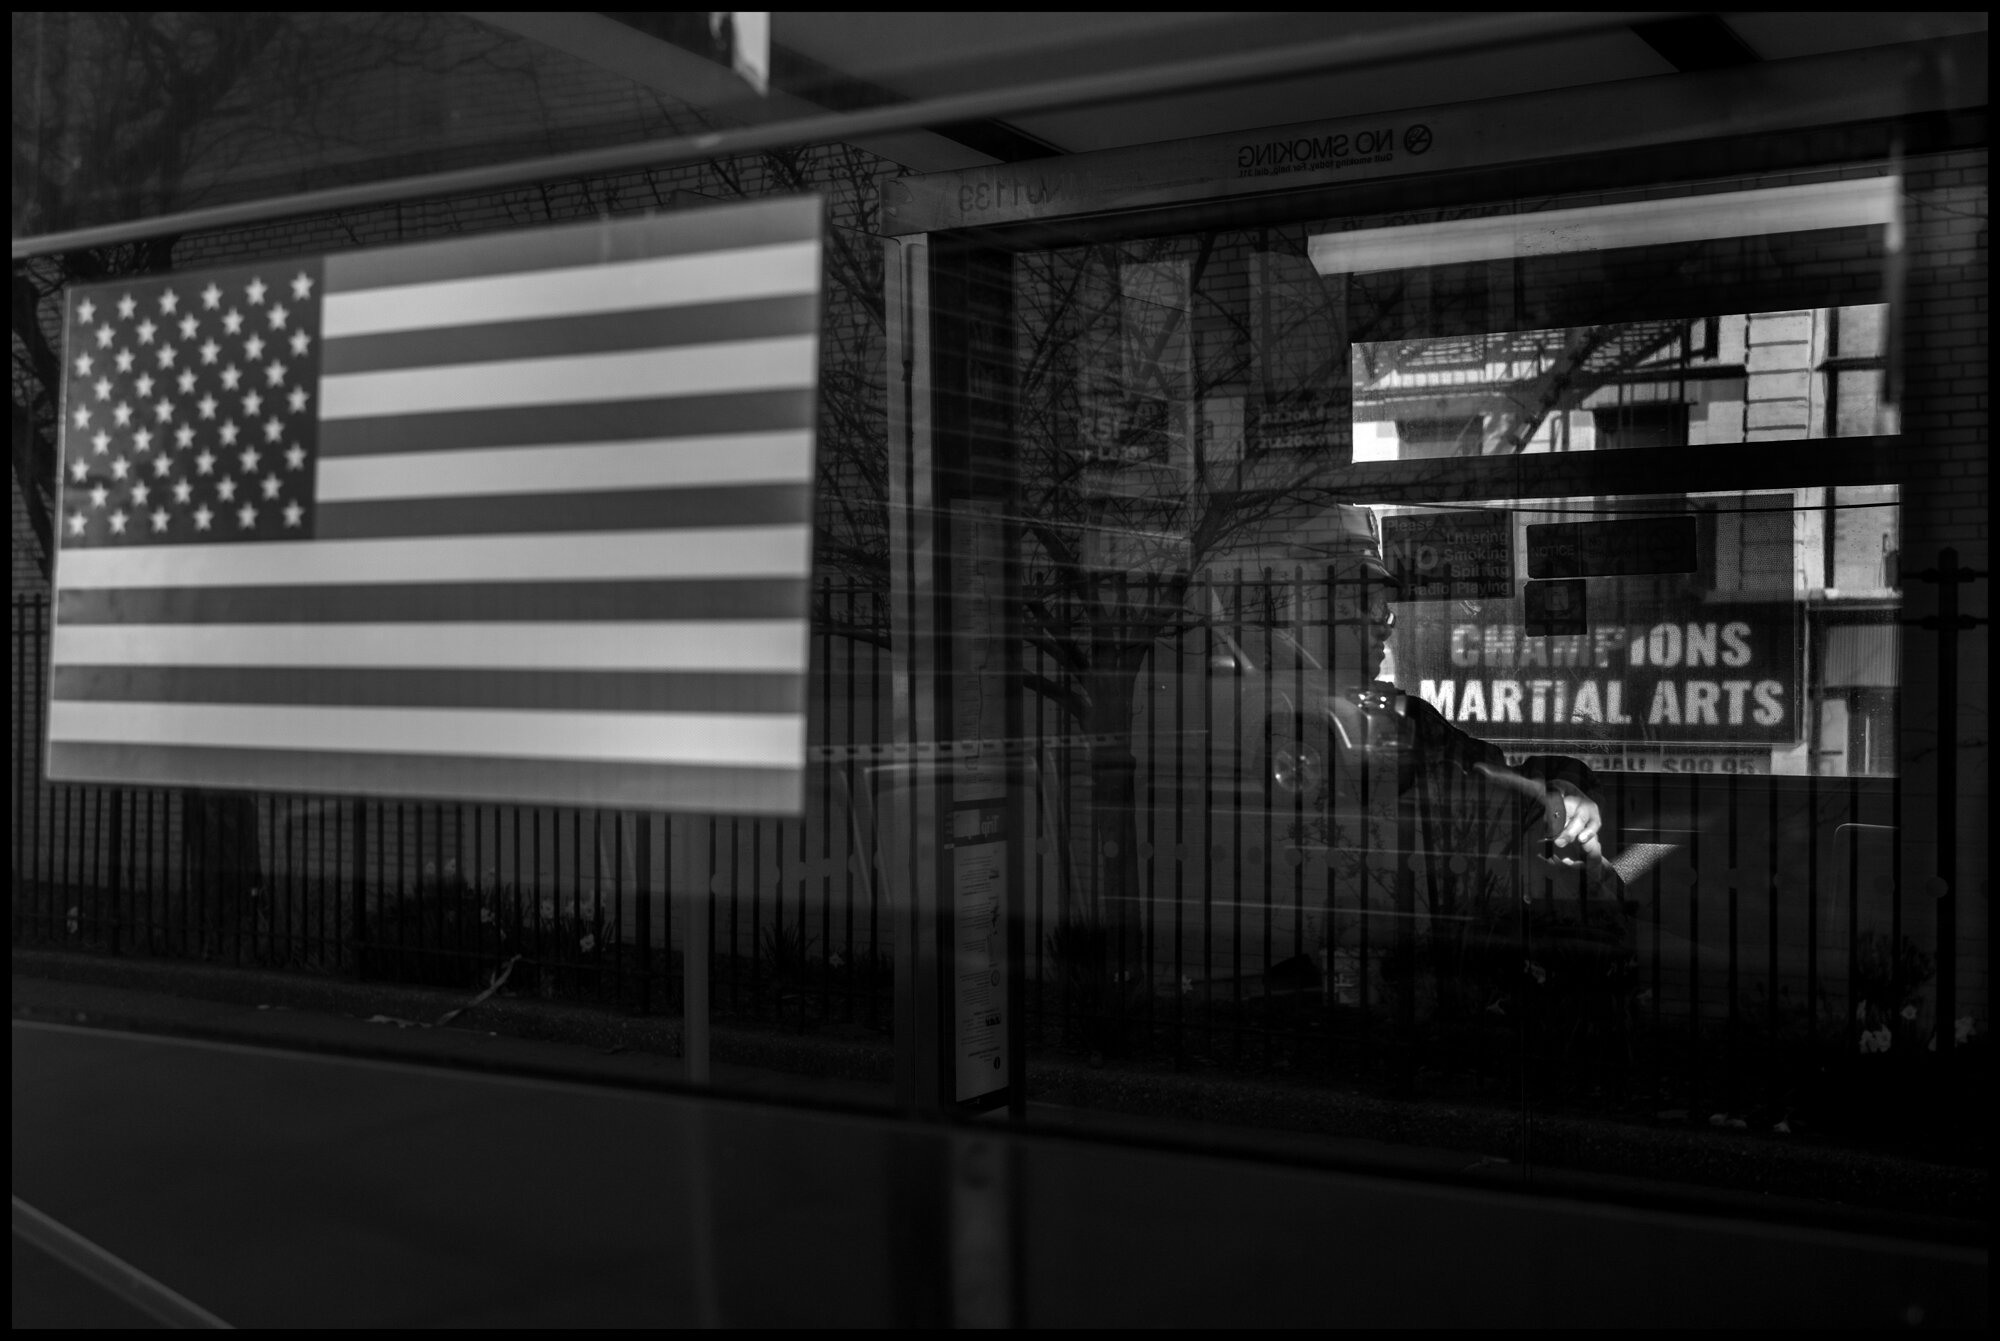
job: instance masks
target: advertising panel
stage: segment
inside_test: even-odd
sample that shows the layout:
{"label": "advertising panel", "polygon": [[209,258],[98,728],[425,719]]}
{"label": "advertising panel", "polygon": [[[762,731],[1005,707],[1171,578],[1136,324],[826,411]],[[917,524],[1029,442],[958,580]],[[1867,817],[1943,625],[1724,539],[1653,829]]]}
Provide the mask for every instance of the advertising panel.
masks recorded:
{"label": "advertising panel", "polygon": [[1400,685],[1476,736],[1500,742],[1584,744],[1611,748],[1621,756],[1635,746],[1692,745],[1759,747],[1802,740],[1800,697],[1802,678],[1798,606],[1787,603],[1662,603],[1652,608],[1626,601],[1612,618],[1594,617],[1584,633],[1531,637],[1516,607],[1479,611],[1468,617],[1431,622],[1398,648]]}

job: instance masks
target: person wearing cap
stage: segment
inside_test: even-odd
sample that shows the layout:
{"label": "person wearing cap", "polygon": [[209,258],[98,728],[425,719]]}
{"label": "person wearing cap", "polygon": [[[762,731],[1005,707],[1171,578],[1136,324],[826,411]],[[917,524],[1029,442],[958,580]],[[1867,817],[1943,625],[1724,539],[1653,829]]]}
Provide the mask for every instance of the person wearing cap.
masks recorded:
{"label": "person wearing cap", "polygon": [[1398,579],[1384,561],[1376,518],[1366,508],[1342,506],[1333,544],[1319,550],[1328,561],[1328,767],[1324,812],[1328,846],[1347,878],[1335,897],[1350,909],[1392,910],[1406,897],[1416,898],[1418,919],[1396,918],[1396,931],[1414,937],[1421,922],[1431,990],[1465,1016],[1473,1007],[1500,1011],[1524,988],[1523,969],[1544,990],[1552,972],[1610,1002],[1631,977],[1633,937],[1622,877],[1604,858],[1595,777],[1581,760],[1541,755],[1511,766],[1500,747],[1462,731],[1428,703],[1380,678],[1397,620]]}
{"label": "person wearing cap", "polygon": [[1379,678],[1398,617],[1393,605],[1401,583],[1383,559],[1378,520],[1369,508],[1340,504],[1335,511],[1336,534],[1328,555],[1331,587],[1328,652],[1334,692],[1331,701],[1337,779],[1344,775],[1337,762],[1371,731],[1366,715],[1387,710],[1405,722],[1403,746],[1433,764],[1443,762],[1513,798],[1540,806],[1554,860],[1568,866],[1593,868],[1602,860],[1602,809],[1592,796],[1594,777],[1582,762],[1558,756],[1538,756],[1513,769],[1501,749],[1458,728],[1421,699],[1405,695]]}

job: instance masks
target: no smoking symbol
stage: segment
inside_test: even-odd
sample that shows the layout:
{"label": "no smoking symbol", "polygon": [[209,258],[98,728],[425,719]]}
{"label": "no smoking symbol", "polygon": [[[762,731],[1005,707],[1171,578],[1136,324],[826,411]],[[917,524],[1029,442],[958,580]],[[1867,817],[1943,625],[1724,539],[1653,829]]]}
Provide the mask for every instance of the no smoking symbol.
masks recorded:
{"label": "no smoking symbol", "polygon": [[1416,124],[1405,130],[1403,137],[1404,150],[1414,155],[1420,155],[1428,151],[1432,143],[1432,132],[1426,124]]}

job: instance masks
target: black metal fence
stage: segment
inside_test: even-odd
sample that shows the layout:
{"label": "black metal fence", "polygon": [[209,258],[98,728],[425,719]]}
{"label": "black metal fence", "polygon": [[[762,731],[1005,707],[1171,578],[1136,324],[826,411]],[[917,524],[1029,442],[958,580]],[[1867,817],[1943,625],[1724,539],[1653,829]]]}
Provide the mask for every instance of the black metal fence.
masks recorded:
{"label": "black metal fence", "polygon": [[[1272,797],[1273,726],[1218,649],[1246,659],[1288,619],[1296,630],[1332,607],[1305,573],[1217,581],[1208,613],[1159,641],[1137,691],[1130,755],[1135,799],[1122,864],[1094,799],[1105,763],[1071,721],[1037,697],[1021,711],[1037,779],[1024,877],[1030,1045],[1138,1055],[1244,1071],[1384,1077],[1402,1089],[1517,1094],[1524,1078],[1582,1100],[1776,1126],[1878,1109],[1947,1032],[1984,1004],[1937,1015],[1937,909],[1905,879],[1902,790],[1896,778],[1626,773],[1602,778],[1608,831],[1624,837],[1630,879],[1611,902],[1531,877],[1524,898],[1473,917],[1415,889],[1408,842],[1371,880],[1303,791]],[[885,622],[872,592],[823,588],[815,641],[809,805],[803,820],[688,818],[609,811],[50,784],[41,774],[50,614],[46,598],[13,601],[14,943],[184,957],[474,990],[507,973],[507,989],[633,1011],[677,1012],[686,951],[672,899],[707,892],[714,1010],[725,1018],[890,1027],[894,924],[853,808],[890,732]],[[1303,662],[1276,669],[1303,691]]]}

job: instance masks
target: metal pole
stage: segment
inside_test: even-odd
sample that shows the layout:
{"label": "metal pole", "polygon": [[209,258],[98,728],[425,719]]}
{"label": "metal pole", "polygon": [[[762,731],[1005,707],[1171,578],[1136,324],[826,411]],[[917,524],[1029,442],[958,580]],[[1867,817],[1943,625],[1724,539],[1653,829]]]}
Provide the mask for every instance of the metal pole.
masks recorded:
{"label": "metal pole", "polygon": [[1959,583],[1964,580],[1955,547],[1942,549],[1938,568],[1939,608],[1937,773],[1938,777],[1936,917],[1937,973],[1934,1037],[1939,1057],[1948,1056],[1954,1046],[1955,966],[1956,931],[1955,922],[1958,685],[1957,681],[1956,646],[1959,618]]}
{"label": "metal pole", "polygon": [[364,979],[367,975],[366,941],[368,932],[366,914],[366,864],[367,842],[366,799],[358,797],[351,802],[353,817],[354,865],[352,921],[356,977]]}
{"label": "metal pole", "polygon": [[691,876],[700,878],[682,892],[686,913],[686,934],[683,947],[684,983],[683,1053],[688,1083],[705,1086],[711,1081],[710,1061],[711,1045],[709,1012],[710,994],[711,896],[715,843],[713,820],[708,822],[708,842],[693,844]]}
{"label": "metal pole", "polygon": [[1937,1000],[1935,1006],[1934,1045],[1940,1055],[1949,1055],[1955,1044],[1957,757],[1958,685],[1956,647],[1958,631],[1986,624],[1988,620],[1960,615],[1958,589],[1960,584],[1988,576],[1985,570],[1959,567],[1957,548],[1944,547],[1935,568],[1904,574],[1907,578],[1939,584],[1939,614],[1910,622],[1939,632],[1936,753],[1937,767],[1937,866],[1932,886],[1936,901]]}

